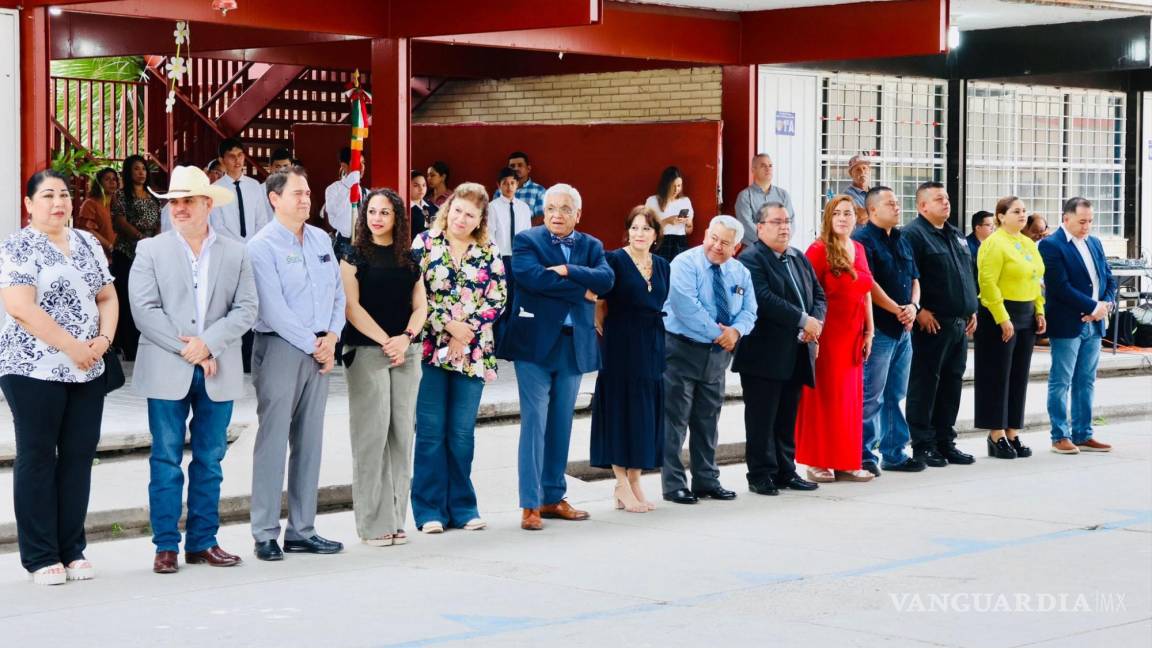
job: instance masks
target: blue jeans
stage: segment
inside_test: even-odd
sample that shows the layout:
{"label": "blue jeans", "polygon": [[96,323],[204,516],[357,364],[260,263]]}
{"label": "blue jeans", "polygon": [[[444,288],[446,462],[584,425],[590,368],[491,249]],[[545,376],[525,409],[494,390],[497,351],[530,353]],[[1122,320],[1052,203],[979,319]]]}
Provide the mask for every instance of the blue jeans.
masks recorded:
{"label": "blue jeans", "polygon": [[[1079,336],[1072,338],[1050,338],[1051,366],[1048,384],[1047,409],[1051,424],[1051,436],[1053,443],[1069,437],[1075,444],[1082,444],[1092,437],[1092,408],[1095,378],[1101,347],[1101,338],[1098,327],[1091,323],[1084,323]],[[1071,427],[1069,427],[1068,404],[1071,389]]]}
{"label": "blue jeans", "polygon": [[413,475],[411,489],[412,511],[417,528],[435,520],[448,527],[462,527],[471,519],[479,517],[476,494],[471,479],[476,419],[485,380],[467,376],[459,372],[423,365],[416,405],[416,427]]}
{"label": "blue jeans", "polygon": [[[217,545],[216,534],[219,527],[219,502],[222,477],[221,462],[227,450],[227,429],[233,410],[233,401],[214,402],[207,395],[203,370],[196,366],[188,393],[182,400],[147,399],[149,426],[152,436],[149,491],[150,515],[154,543],[157,551],[178,551],[180,542],[178,523],[181,514],[184,477],[181,468],[186,430],[190,430],[192,459],[188,469],[188,484],[186,534],[184,545],[186,553],[202,551]],[[190,409],[192,414],[191,422],[187,423]]]}
{"label": "blue jeans", "polygon": [[880,455],[885,465],[896,465],[906,460],[905,448],[910,438],[909,427],[899,404],[906,397],[912,356],[911,335],[906,331],[898,338],[892,338],[877,330],[874,338],[871,353],[864,366],[863,405],[863,462],[877,462],[872,450],[879,444]]}
{"label": "blue jeans", "polygon": [[518,456],[519,498],[521,508],[538,508],[543,504],[554,504],[564,499],[566,492],[566,472],[574,407],[582,376],[576,369],[572,337],[561,336],[553,350],[553,367],[526,361],[515,361],[521,412],[521,426]]}

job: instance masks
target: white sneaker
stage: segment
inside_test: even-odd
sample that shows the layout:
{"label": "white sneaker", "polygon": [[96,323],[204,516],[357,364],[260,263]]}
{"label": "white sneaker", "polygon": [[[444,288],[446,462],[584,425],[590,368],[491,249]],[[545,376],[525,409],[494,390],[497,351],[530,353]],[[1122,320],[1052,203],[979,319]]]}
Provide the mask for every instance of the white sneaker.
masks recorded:
{"label": "white sneaker", "polygon": [[480,518],[473,518],[466,523],[463,527],[464,530],[471,531],[476,531],[485,529],[487,527],[487,523]]}
{"label": "white sneaker", "polygon": [[438,521],[431,521],[424,524],[421,531],[427,534],[439,534],[444,532],[444,528],[442,523]]}

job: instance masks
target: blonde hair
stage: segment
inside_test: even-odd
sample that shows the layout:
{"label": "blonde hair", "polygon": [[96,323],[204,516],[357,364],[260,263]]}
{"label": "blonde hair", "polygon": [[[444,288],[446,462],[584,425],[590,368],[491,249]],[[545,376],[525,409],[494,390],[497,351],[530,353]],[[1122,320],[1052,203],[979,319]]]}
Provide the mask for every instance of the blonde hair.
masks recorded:
{"label": "blonde hair", "polygon": [[486,189],[480,183],[470,182],[464,182],[455,188],[448,199],[438,211],[431,229],[446,231],[447,227],[447,215],[451,208],[452,203],[457,200],[468,200],[480,209],[480,222],[472,234],[473,239],[480,245],[484,245],[489,242],[487,209],[489,200]]}
{"label": "blonde hair", "polygon": [[838,237],[832,230],[833,212],[842,203],[847,202],[855,209],[855,203],[849,195],[841,194],[835,196],[825,205],[820,234],[818,238],[825,245],[828,267],[834,277],[847,272],[855,281],[857,274],[852,262],[843,248]]}

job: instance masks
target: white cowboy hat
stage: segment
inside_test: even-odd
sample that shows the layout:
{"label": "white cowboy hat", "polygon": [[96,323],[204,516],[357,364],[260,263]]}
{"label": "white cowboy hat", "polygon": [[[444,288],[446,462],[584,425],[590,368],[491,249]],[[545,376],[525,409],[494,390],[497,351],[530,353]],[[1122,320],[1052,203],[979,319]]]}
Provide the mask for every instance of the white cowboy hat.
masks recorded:
{"label": "white cowboy hat", "polygon": [[228,204],[235,200],[235,194],[226,188],[213,185],[204,171],[194,166],[176,166],[171,173],[168,193],[162,194],[149,190],[155,197],[167,200],[195,196],[203,196],[211,198],[214,206],[220,206]]}

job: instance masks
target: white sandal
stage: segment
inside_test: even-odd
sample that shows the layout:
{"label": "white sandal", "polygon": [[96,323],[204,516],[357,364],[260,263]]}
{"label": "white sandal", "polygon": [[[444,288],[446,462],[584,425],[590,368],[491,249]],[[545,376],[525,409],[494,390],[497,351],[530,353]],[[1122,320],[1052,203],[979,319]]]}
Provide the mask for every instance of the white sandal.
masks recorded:
{"label": "white sandal", "polygon": [[406,533],[403,529],[398,529],[393,535],[393,545],[403,545],[408,543],[408,537]]}
{"label": "white sandal", "polygon": [[64,584],[67,580],[67,572],[64,566],[60,563],[43,567],[39,569],[29,573],[29,578],[35,585],[57,585]]}
{"label": "white sandal", "polygon": [[482,520],[483,519],[477,517],[470,520],[463,526],[463,529],[469,531],[477,531],[485,529],[487,525],[486,521]]}
{"label": "white sandal", "polygon": [[71,581],[90,580],[94,578],[96,574],[93,566],[87,559],[77,559],[68,564],[65,568],[67,580]]}
{"label": "white sandal", "polygon": [[388,534],[383,536],[372,538],[363,539],[362,542],[367,545],[375,547],[384,547],[394,545],[394,535]]}

